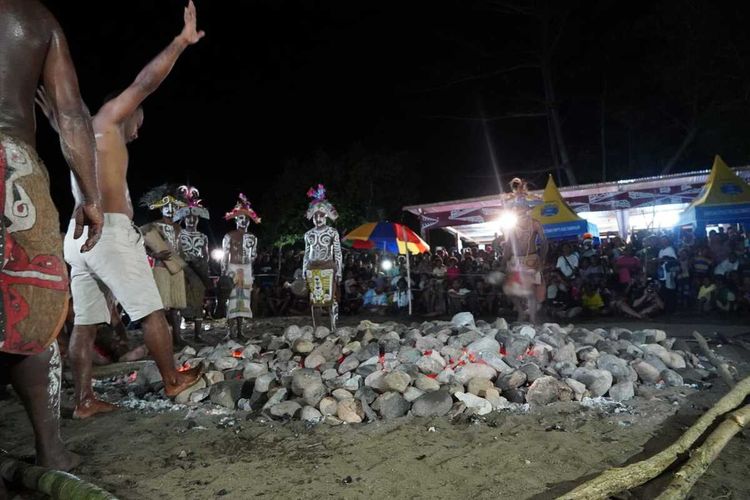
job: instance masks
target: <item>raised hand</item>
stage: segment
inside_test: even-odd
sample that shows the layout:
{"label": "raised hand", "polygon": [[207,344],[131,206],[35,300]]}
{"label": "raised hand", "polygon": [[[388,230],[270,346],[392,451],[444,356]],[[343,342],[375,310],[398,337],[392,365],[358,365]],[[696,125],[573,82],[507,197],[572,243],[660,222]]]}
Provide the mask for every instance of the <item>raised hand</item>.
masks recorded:
{"label": "raised hand", "polygon": [[59,133],[56,111],[54,106],[50,103],[50,99],[46,92],[45,86],[39,86],[36,93],[35,101],[45,115],[48,119],[50,124],[55,131]]}
{"label": "raised hand", "polygon": [[202,38],[206,35],[204,31],[197,31],[197,19],[195,6],[192,0],[190,0],[187,7],[184,10],[184,27],[180,36],[190,45],[197,43]]}

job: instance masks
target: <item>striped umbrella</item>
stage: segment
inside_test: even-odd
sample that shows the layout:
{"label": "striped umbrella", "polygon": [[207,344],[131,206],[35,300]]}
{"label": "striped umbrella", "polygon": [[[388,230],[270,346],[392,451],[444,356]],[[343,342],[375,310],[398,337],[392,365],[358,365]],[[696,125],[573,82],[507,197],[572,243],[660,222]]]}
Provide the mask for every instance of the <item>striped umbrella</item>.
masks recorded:
{"label": "striped umbrella", "polygon": [[413,231],[406,226],[398,223],[382,222],[375,222],[371,223],[365,223],[344,236],[343,241],[355,249],[377,249],[396,254],[407,254],[407,248],[410,254],[419,254],[430,250],[429,245]]}

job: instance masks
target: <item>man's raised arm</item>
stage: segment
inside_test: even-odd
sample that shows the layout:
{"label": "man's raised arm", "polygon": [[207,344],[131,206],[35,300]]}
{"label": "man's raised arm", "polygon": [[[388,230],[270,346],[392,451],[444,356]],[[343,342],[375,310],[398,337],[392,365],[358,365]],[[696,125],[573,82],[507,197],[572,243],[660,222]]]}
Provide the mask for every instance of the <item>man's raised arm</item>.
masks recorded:
{"label": "man's raised arm", "polygon": [[81,250],[88,251],[95,245],[99,238],[103,219],[100,207],[100,195],[97,184],[95,156],[95,142],[90,115],[81,98],[77,77],[64,34],[55,21],[43,72],[43,80],[52,105],[55,109],[54,113],[58,128],[62,152],[81,191],[82,199],[76,200],[79,204],[75,209],[74,218],[76,222],[75,239],[81,236],[84,224],[89,226],[88,237]]}
{"label": "man's raised arm", "polygon": [[119,123],[133,113],[141,104],[145,98],[158,88],[171,71],[179,56],[188,46],[196,43],[206,34],[202,31],[196,31],[196,11],[192,0],[184,10],[184,27],[181,33],[160,53],[142,69],[132,84],[119,95],[105,104],[97,114],[97,119],[103,118],[112,123]]}

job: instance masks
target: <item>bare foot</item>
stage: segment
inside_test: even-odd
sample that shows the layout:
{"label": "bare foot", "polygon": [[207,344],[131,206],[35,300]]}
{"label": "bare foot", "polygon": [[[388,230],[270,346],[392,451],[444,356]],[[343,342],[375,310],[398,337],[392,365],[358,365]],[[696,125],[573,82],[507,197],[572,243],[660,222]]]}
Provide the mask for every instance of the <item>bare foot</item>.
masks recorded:
{"label": "bare foot", "polygon": [[134,361],[142,359],[148,355],[148,350],[145,344],[137,347],[133,349],[121,356],[117,361],[122,362]]}
{"label": "bare foot", "polygon": [[37,465],[48,468],[67,472],[78,466],[81,462],[81,457],[75,453],[62,449],[62,451],[55,453],[51,453],[49,457],[46,457],[40,454],[37,461]]}
{"label": "bare foot", "polygon": [[202,374],[202,365],[181,372],[177,372],[176,383],[172,384],[165,384],[165,394],[170,398],[176,396],[199,381]]}
{"label": "bare foot", "polygon": [[83,419],[88,418],[99,413],[110,413],[118,408],[116,405],[93,398],[84,400],[81,404],[75,406],[73,414],[73,419]]}

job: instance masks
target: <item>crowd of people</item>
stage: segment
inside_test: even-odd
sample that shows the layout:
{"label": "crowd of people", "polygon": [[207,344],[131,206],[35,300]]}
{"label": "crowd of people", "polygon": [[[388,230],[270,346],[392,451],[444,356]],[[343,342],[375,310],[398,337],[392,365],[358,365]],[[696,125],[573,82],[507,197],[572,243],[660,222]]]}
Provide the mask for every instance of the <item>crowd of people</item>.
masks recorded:
{"label": "crowd of people", "polygon": [[[626,241],[619,237],[601,239],[583,235],[576,241],[550,242],[542,274],[547,296],[540,306],[548,319],[557,320],[579,317],[618,316],[640,319],[676,313],[720,314],[750,312],[750,254],[747,250],[747,236],[733,225],[709,231],[708,238],[694,239],[689,233],[676,239],[673,233],[636,232]],[[494,245],[466,247],[462,251],[441,249],[411,257],[410,265],[412,306],[415,314],[427,316],[452,314],[464,310],[488,317],[512,313],[512,303],[502,290],[507,272],[501,236]],[[409,293],[405,257],[344,249],[341,314],[375,313],[389,316],[407,313]],[[280,256],[278,252],[261,250],[255,263],[254,311],[257,316],[308,314],[307,291],[301,282],[301,252],[288,250]]]}

